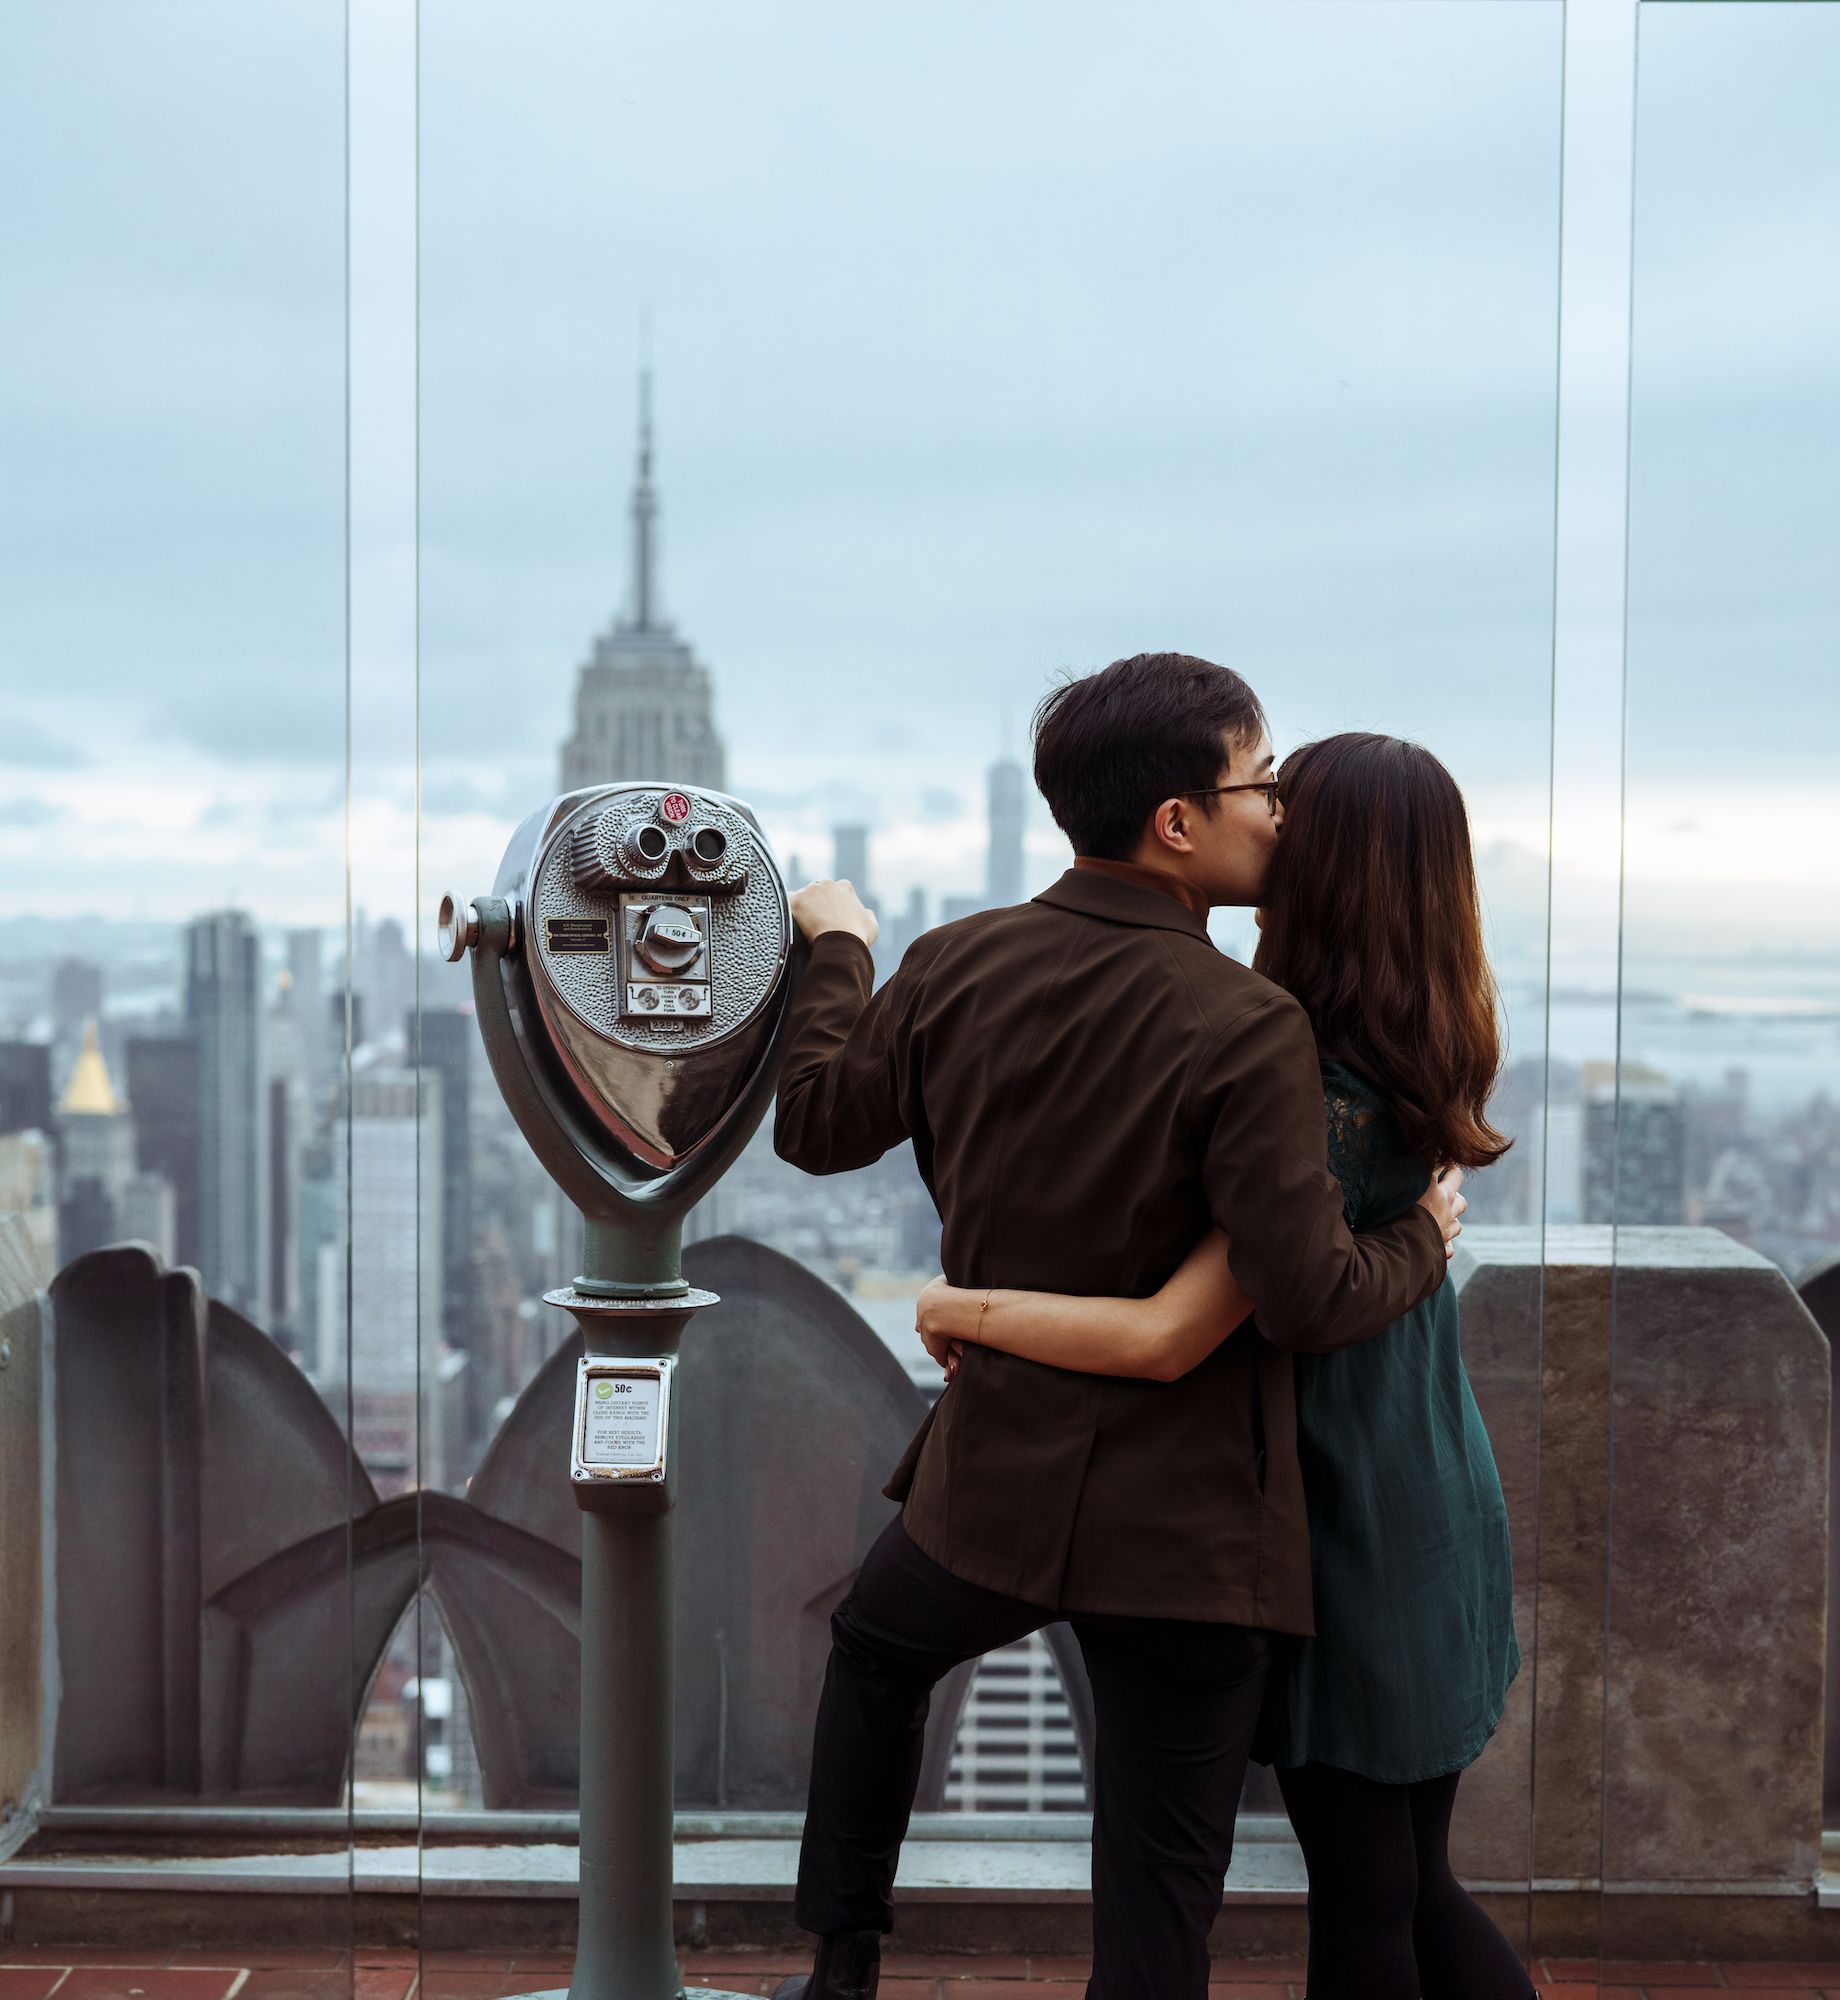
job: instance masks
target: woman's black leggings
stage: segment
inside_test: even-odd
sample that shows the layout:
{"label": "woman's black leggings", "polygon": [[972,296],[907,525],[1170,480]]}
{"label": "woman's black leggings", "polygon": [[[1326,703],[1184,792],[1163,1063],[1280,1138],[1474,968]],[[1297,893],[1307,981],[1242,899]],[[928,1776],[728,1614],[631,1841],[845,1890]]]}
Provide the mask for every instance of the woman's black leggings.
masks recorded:
{"label": "woman's black leggings", "polygon": [[1381,1784],[1329,1766],[1312,1764],[1277,1772],[1283,1797],[1309,1869],[1308,2000],[1502,2000],[1528,2000],[1532,1986],[1519,1954],[1456,1879],[1447,1860],[1447,1840],[1460,1772],[1406,1786]]}

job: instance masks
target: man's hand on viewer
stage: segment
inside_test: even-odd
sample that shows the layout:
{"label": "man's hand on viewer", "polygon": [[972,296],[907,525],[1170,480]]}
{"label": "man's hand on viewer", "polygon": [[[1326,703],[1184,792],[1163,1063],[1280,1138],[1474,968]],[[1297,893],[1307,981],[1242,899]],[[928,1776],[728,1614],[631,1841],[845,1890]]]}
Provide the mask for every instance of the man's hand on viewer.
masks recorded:
{"label": "man's hand on viewer", "polygon": [[849,881],[819,879],[796,891],[791,898],[791,912],[796,925],[809,941],[828,931],[842,931],[859,938],[872,948],[879,934],[879,920],[864,904]]}
{"label": "man's hand on viewer", "polygon": [[1453,1256],[1456,1242],[1462,1231],[1462,1217],[1469,1204],[1461,1192],[1465,1171],[1459,1167],[1450,1167],[1429,1183],[1418,1204],[1426,1209],[1438,1224],[1445,1240],[1445,1252],[1447,1259]]}

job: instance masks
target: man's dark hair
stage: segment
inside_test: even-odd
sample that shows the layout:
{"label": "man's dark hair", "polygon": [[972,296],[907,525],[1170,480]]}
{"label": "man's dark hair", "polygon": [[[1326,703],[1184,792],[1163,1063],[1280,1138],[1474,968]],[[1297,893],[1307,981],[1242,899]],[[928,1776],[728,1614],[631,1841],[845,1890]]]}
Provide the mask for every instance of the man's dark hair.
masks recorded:
{"label": "man's dark hair", "polygon": [[[1234,671],[1185,653],[1147,653],[1126,658],[1053,689],[1037,707],[1033,720],[1035,782],[1076,854],[1105,859],[1128,859],[1137,847],[1150,815],[1162,801],[1185,792],[1198,792],[1222,782],[1222,736],[1238,751],[1255,743],[1266,724],[1263,712],[1250,686]],[[1207,798],[1201,805],[1211,815],[1220,801]]]}

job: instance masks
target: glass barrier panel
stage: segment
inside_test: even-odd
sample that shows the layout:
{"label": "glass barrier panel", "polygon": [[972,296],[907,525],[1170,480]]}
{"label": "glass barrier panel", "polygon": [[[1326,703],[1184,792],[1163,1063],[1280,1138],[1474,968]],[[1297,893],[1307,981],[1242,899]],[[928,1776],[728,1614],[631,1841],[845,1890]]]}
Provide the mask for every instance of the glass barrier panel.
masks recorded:
{"label": "glass barrier panel", "polygon": [[1623,946],[1618,1020],[1577,1073],[1587,1219],[1616,1228],[1604,1832],[1605,1956],[1824,1958],[1809,1923],[1835,1797],[1829,1522],[1829,1354],[1840,1238],[1840,1007],[1832,857],[1839,837],[1840,581],[1832,557],[1840,527],[1840,281],[1831,252],[1840,215],[1840,6],[1649,5],[1642,11],[1637,131]]}
{"label": "glass barrier panel", "polygon": [[[757,810],[789,879],[848,876],[879,909],[878,976],[926,929],[1046,887],[1070,855],[1028,779],[1028,715],[1055,679],[1143,649],[1180,646],[1241,668],[1264,698],[1279,754],[1334,731],[1382,730],[1426,745],[1466,794],[1508,1057],[1491,1113],[1515,1147],[1474,1183],[1462,1342],[1508,1506],[1520,1645],[1533,1657],[1539,1487],[1542,1196],[1551,1146],[1545,1108],[1561,7],[1382,0],[1357,8],[852,8],[809,1],[780,10],[449,6],[423,14],[420,47],[420,885],[413,953],[428,953],[435,896],[489,891],[514,827],[562,790],[633,777],[727,789]],[[829,1616],[888,1510],[879,1486],[941,1385],[911,1329],[914,1295],[938,1269],[938,1220],[906,1146],[863,1171],[814,1182],[777,1160],[763,1131],[691,1219],[686,1271],[724,1296],[688,1335],[677,1771],[679,1812],[735,1832],[801,1811]],[[467,971],[422,959],[419,1030],[424,1076],[439,1072],[440,1146],[424,1111],[423,1253],[444,1271],[423,1339],[432,1569],[473,1742],[442,1769],[443,1799],[505,1815],[569,1812],[577,1777],[569,1564],[580,1544],[563,1455],[573,1332],[541,1295],[580,1269],[580,1228],[510,1121],[484,1062]],[[953,1682],[937,1703],[916,1837],[1018,1826],[1044,1850],[1089,1807],[1090,1695],[1064,1627]],[[1533,1768],[1530,1664],[1458,1805],[1454,1859],[1520,1949],[1528,1944]],[[1264,1770],[1249,1787],[1227,1923],[1237,1952],[1300,1945],[1303,1862]],[[507,1607],[461,1573],[462,1507],[528,1539],[518,1672],[487,1638]],[[1253,952],[1249,911],[1214,921],[1223,950]]]}
{"label": "glass barrier panel", "polygon": [[[0,323],[0,679],[0,1229],[19,1219],[51,1296],[48,1534],[56,1539],[50,1642],[61,1692],[34,1854],[89,1872],[71,1904],[8,1884],[8,1939],[84,1937],[136,1873],[213,1866],[227,1853],[294,1851],[297,1937],[348,1969],[353,1904],[347,1811],[354,1647],[346,1547],[353,1483],[346,1394],[348,1219],[334,1155],[348,1090],[349,992],[341,940],[346,902],[345,57],[339,7],[191,2],[167,7],[10,9],[0,30],[0,245],[8,302]],[[145,1936],[111,1918],[108,1932],[153,1965],[195,1939],[179,1898],[153,1898]],[[71,1812],[101,1816],[88,1835],[57,1830]],[[231,1952],[275,1940],[264,1930],[223,1940]]]}

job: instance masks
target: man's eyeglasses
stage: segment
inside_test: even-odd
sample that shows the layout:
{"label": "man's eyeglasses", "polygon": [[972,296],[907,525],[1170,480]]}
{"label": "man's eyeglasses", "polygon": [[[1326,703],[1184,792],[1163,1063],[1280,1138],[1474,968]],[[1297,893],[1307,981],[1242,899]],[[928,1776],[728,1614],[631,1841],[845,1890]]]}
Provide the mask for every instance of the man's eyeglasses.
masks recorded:
{"label": "man's eyeglasses", "polygon": [[1268,810],[1272,816],[1276,816],[1280,801],[1279,780],[1275,777],[1259,781],[1218,786],[1175,795],[1188,798],[1243,792],[1261,792],[1265,794]]}

